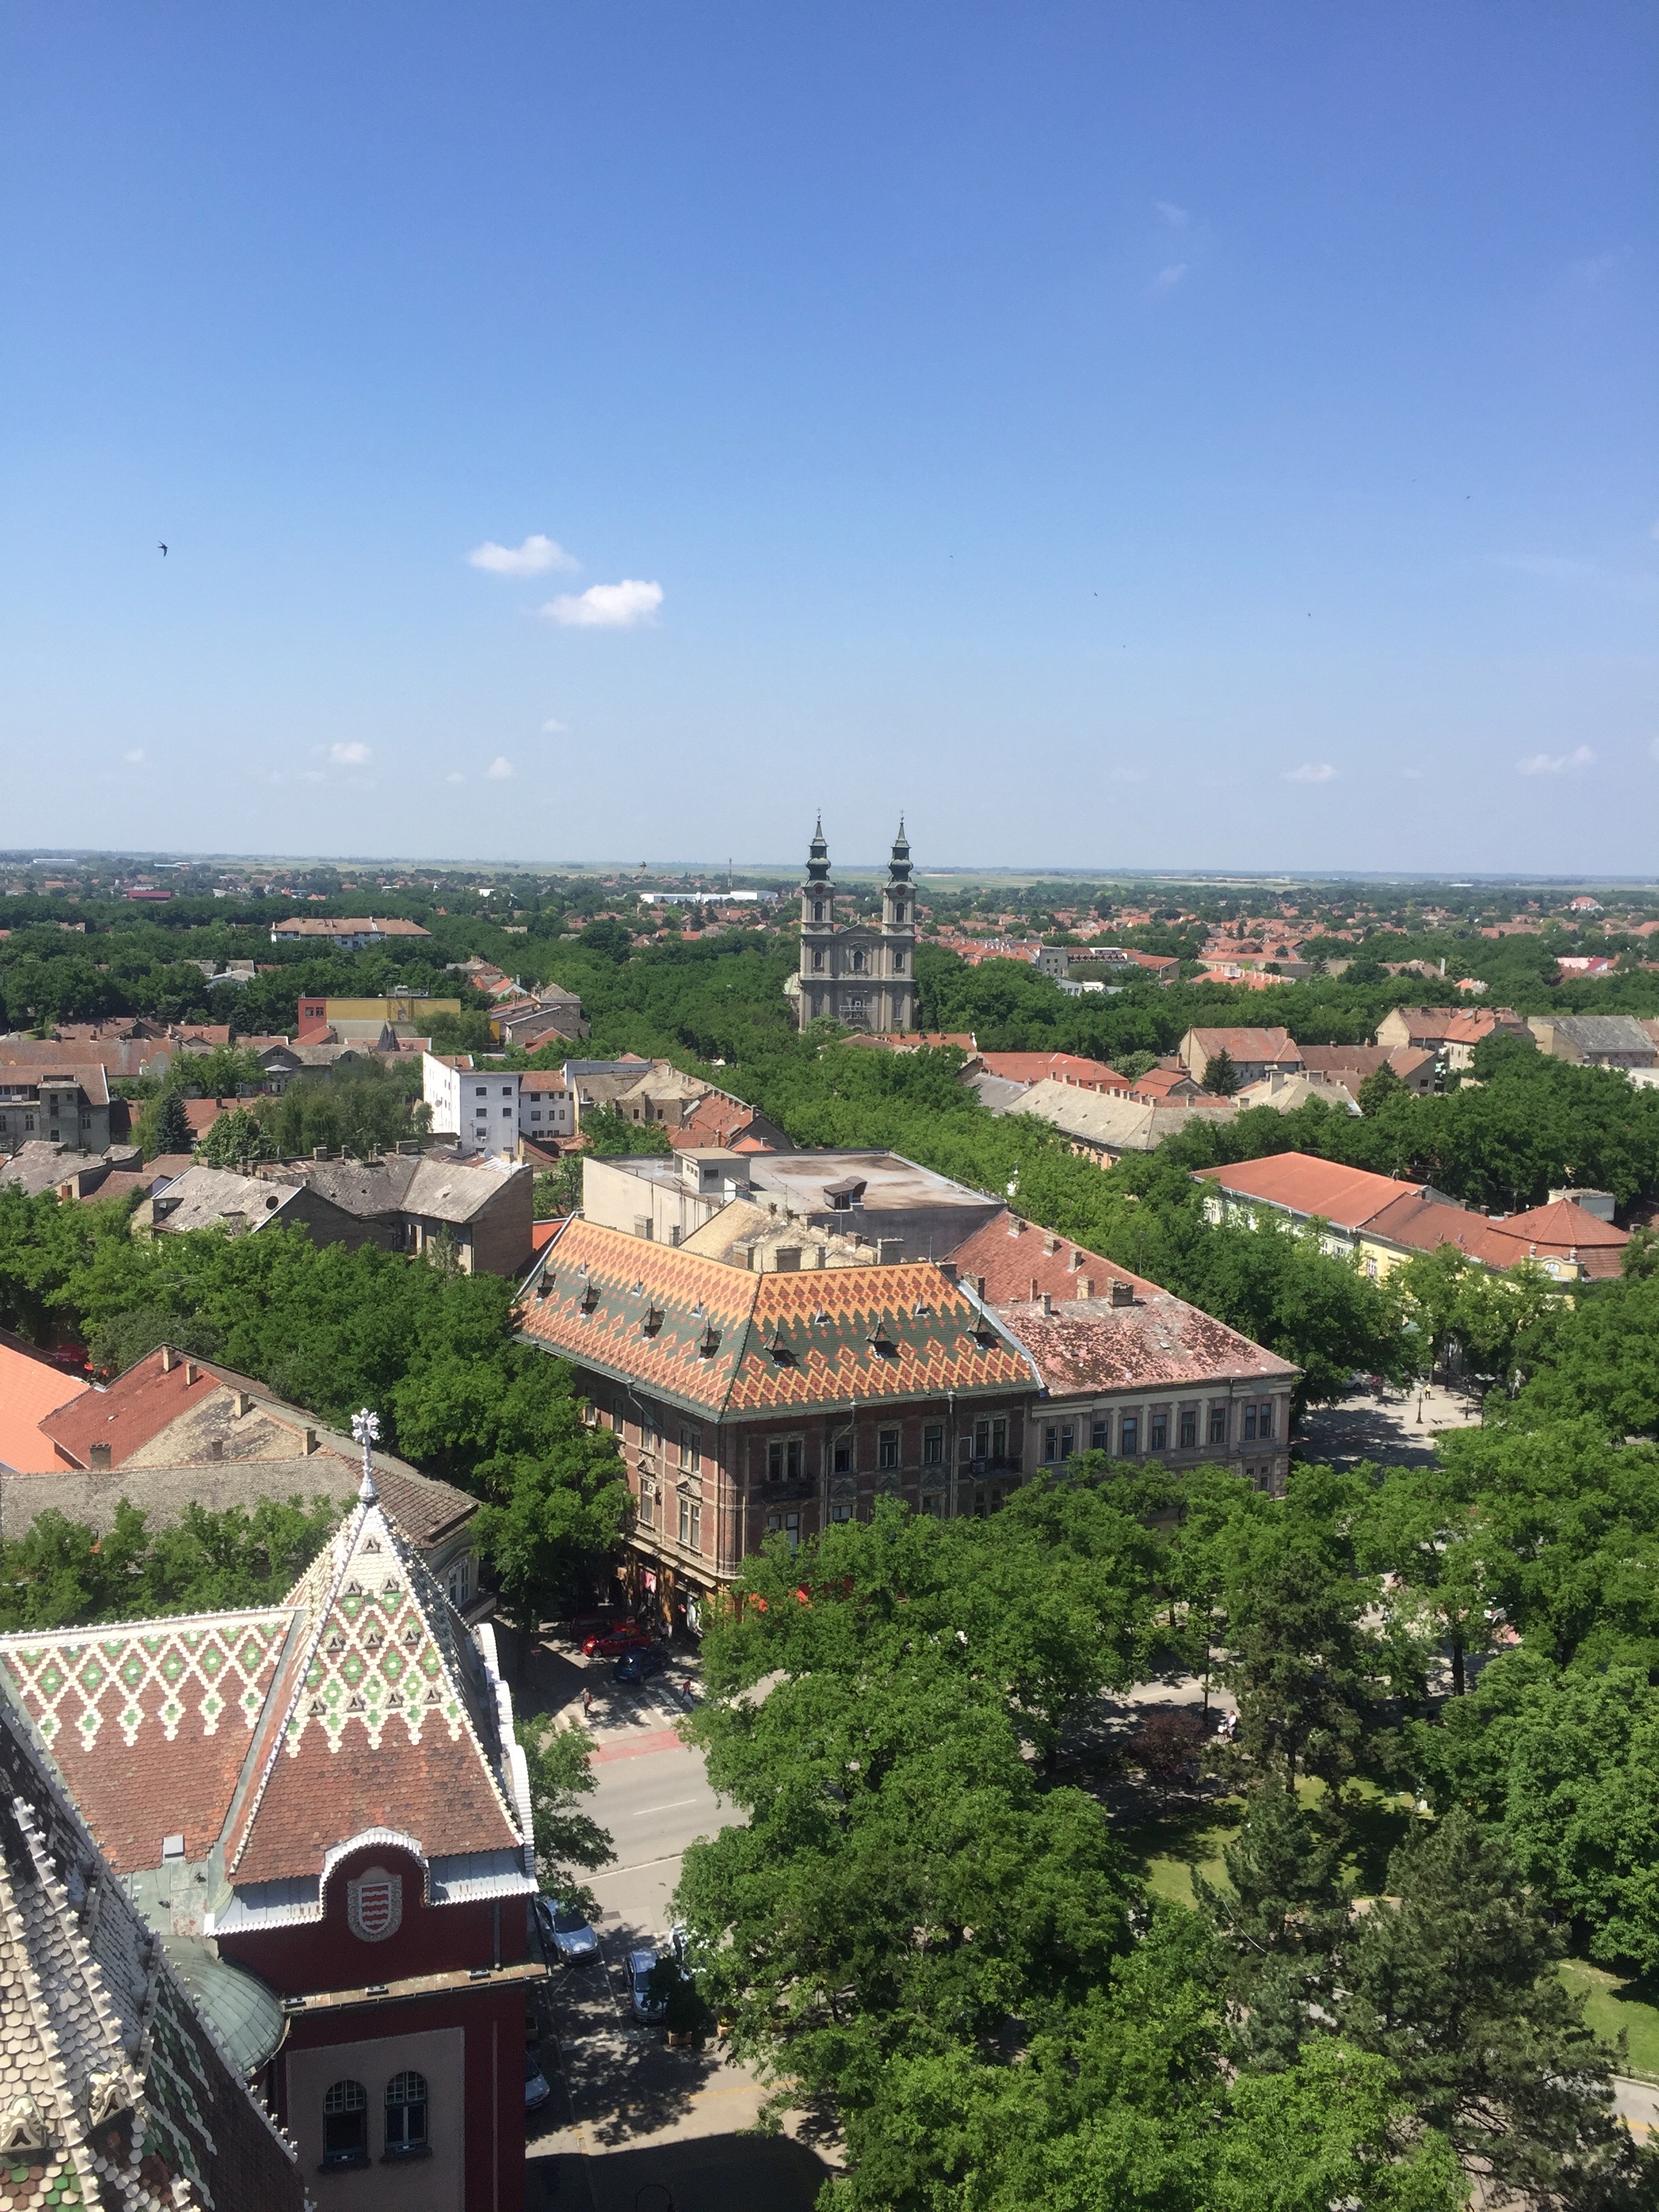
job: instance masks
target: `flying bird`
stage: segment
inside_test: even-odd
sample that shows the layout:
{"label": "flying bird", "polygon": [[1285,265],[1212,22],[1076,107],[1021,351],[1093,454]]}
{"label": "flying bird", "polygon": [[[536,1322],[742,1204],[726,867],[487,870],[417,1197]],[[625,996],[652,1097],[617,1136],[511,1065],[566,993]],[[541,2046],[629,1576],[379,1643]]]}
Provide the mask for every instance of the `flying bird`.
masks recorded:
{"label": "flying bird", "polygon": [[166,543],[158,541],[158,547],[164,557],[167,555],[168,548]]}

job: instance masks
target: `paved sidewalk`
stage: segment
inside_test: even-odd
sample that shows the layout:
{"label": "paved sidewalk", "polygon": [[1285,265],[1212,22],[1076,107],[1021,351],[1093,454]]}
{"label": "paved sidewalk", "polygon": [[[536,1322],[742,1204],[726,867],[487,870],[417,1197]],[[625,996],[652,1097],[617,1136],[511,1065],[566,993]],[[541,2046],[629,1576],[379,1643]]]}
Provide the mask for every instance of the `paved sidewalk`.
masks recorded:
{"label": "paved sidewalk", "polygon": [[1367,1461],[1383,1466],[1432,1465],[1436,1461],[1434,1440],[1438,1432],[1480,1424],[1480,1401],[1471,1395],[1436,1387],[1405,1390],[1359,1391],[1333,1405],[1312,1408],[1305,1415],[1295,1443],[1293,1456],[1301,1462],[1346,1468]]}

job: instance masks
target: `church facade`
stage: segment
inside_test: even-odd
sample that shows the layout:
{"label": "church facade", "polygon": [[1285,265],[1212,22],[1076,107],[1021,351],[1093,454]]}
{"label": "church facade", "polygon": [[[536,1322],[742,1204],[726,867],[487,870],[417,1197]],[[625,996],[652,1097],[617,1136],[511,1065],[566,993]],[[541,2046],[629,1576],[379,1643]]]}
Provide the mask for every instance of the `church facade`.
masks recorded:
{"label": "church facade", "polygon": [[879,922],[837,924],[829,854],[819,819],[810,847],[806,878],[802,885],[798,1016],[801,1030],[817,1018],[828,1018],[852,1029],[884,1034],[913,1030],[916,1025],[915,911],[910,854],[902,820],[892,848]]}

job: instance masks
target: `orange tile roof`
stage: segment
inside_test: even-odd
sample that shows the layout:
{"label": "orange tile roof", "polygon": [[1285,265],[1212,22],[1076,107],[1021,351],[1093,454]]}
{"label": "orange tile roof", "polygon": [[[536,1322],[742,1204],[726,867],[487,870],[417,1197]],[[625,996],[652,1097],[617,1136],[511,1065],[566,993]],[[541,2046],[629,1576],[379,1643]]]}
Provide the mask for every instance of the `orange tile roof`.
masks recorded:
{"label": "orange tile roof", "polygon": [[549,1249],[534,1286],[521,1311],[525,1337],[578,1363],[613,1371],[665,1396],[718,1416],[942,1394],[1018,1389],[1031,1379],[1025,1362],[1000,1335],[983,1344],[975,1303],[930,1262],[760,1275],[575,1218]]}
{"label": "orange tile roof", "polygon": [[1304,1216],[1317,1216],[1351,1231],[1358,1229],[1406,1194],[1421,1198],[1424,1186],[1405,1183],[1375,1173],[1292,1151],[1243,1163],[1196,1170],[1198,1179],[1212,1182],[1237,1196],[1259,1199]]}
{"label": "orange tile roof", "polygon": [[988,1052],[979,1054],[985,1068],[989,1073],[1011,1082],[1034,1083],[1048,1079],[1062,1080],[1080,1087],[1105,1091],[1128,1091],[1129,1082],[1105,1063],[1067,1053]]}
{"label": "orange tile roof", "polygon": [[15,1342],[0,1342],[0,1465],[20,1474],[52,1473],[64,1464],[39,1426],[43,1419],[86,1394],[89,1384],[32,1348]]}

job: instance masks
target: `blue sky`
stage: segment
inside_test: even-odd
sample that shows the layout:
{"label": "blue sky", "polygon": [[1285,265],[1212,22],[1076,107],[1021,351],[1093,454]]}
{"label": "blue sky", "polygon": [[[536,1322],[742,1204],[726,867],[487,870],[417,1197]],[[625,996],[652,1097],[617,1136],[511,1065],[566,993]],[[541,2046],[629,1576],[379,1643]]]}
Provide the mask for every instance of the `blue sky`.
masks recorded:
{"label": "blue sky", "polygon": [[923,864],[1650,872],[1659,790],[1655,112],[1659,17],[1647,3],[1329,5],[76,5],[11,11],[0,37],[0,197],[8,268],[0,341],[2,842],[521,858],[793,859],[821,804],[836,856],[872,857],[902,805]]}

